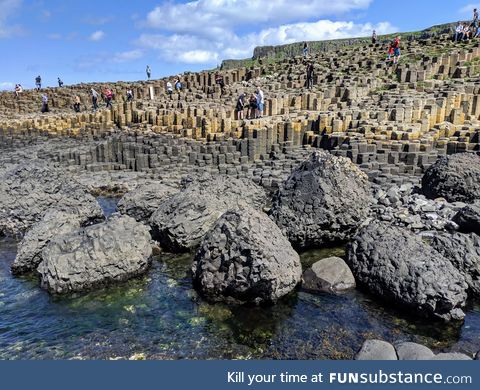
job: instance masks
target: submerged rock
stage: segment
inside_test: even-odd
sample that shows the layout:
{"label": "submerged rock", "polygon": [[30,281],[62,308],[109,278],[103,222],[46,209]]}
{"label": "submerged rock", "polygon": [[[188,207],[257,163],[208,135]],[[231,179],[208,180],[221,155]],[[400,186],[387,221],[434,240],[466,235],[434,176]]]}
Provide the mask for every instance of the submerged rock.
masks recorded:
{"label": "submerged rock", "polygon": [[435,235],[430,244],[440,253],[451,262],[454,267],[460,272],[465,279],[468,285],[470,294],[480,297],[480,236],[473,234],[466,235],[466,234],[455,233],[453,234],[443,234]]}
{"label": "submerged rock", "polygon": [[261,209],[265,204],[267,200],[265,191],[248,179],[238,179],[225,176],[219,176],[213,177],[205,176],[185,186],[182,191],[173,195],[164,201],[151,217],[149,222],[152,228],[154,238],[159,241],[163,248],[173,252],[182,252],[196,248],[203,237],[213,226],[219,217],[227,210],[241,204],[247,204],[257,209]]}
{"label": "submerged rock", "polygon": [[409,309],[421,316],[440,318],[446,320],[455,320],[464,318],[464,314],[461,309],[466,303],[468,286],[462,274],[452,265],[450,261],[416,235],[408,230],[392,226],[376,221],[363,228],[347,247],[347,262],[352,270],[358,284],[379,297]]}
{"label": "submerged rock", "polygon": [[411,342],[402,342],[395,345],[395,348],[398,356],[398,360],[429,360],[433,359],[435,355],[430,349],[423,345]]}
{"label": "submerged rock", "polygon": [[464,202],[471,203],[480,198],[480,156],[472,153],[461,153],[444,157],[440,159],[427,169],[422,179],[422,191],[428,197],[433,199],[442,197],[451,202],[459,201]]}
{"label": "submerged rock", "polygon": [[356,355],[354,359],[357,360],[398,360],[397,355],[395,349],[393,345],[387,342],[380,340],[366,340],[363,344],[360,350]]}
{"label": "submerged rock", "polygon": [[110,283],[124,281],[145,272],[149,266],[152,250],[150,234],[147,227],[127,216],[113,215],[106,222],[81,229],[54,239],[45,247],[42,253],[43,260],[38,267],[41,279],[41,286],[50,292],[60,294],[77,291],[81,291],[103,286]]}
{"label": "submerged rock", "polygon": [[84,221],[80,220],[79,216],[56,211],[48,211],[42,220],[34,224],[27,232],[18,246],[17,255],[11,267],[12,273],[17,275],[36,270],[42,259],[42,252],[44,248],[51,240],[55,238],[79,229]]}
{"label": "submerged rock", "polygon": [[16,235],[21,235],[35,223],[40,221],[48,210],[53,210],[78,215],[81,220],[93,222],[104,219],[102,211],[95,198],[87,192],[85,188],[72,178],[39,159],[34,161],[19,165],[3,173],[0,179],[0,233]]}
{"label": "submerged rock", "polygon": [[295,288],[301,278],[301,267],[299,255],[295,252],[288,241],[282,234],[278,227],[264,214],[249,207],[245,206],[226,211],[204,238],[195,256],[194,264],[192,268],[194,285],[208,299],[212,301],[227,301],[260,303],[275,301]]}
{"label": "submerged rock", "polygon": [[344,241],[350,238],[368,215],[371,198],[369,188],[368,177],[348,159],[333,156],[329,153],[321,151],[314,153],[305,161],[297,167],[274,197],[271,213],[273,219],[295,247],[302,248],[319,247],[326,243]]}
{"label": "submerged rock", "polygon": [[307,290],[324,292],[335,293],[341,292],[350,289],[355,288],[355,279],[350,269],[343,259],[336,257],[332,257],[323,259],[313,264],[311,268],[307,269],[303,274],[303,280],[302,287]]}
{"label": "submerged rock", "polygon": [[118,210],[122,213],[130,216],[141,222],[146,222],[166,198],[178,191],[174,188],[158,182],[152,182],[139,185],[133,190],[126,193],[118,203]]}

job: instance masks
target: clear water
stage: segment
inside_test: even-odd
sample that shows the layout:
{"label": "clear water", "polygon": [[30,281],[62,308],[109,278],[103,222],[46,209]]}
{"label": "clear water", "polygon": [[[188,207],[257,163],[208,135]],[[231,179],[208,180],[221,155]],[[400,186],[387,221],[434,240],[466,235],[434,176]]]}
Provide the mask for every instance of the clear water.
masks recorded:
{"label": "clear water", "polygon": [[[454,350],[471,354],[480,349],[480,305],[470,306],[464,324],[446,325],[424,320],[410,319],[393,310],[388,310],[368,296],[356,291],[339,296],[296,291],[272,307],[239,307],[205,303],[192,288],[189,275],[191,256],[162,256],[154,261],[151,270],[144,277],[100,291],[59,298],[55,298],[40,289],[35,277],[13,278],[8,270],[15,256],[17,242],[4,238],[0,240],[0,359],[69,359],[76,358],[93,359],[125,358],[170,359],[186,358],[197,359],[226,358],[323,359],[350,359],[366,338],[379,338],[391,341],[410,340],[423,343],[437,350]],[[341,247],[304,253],[302,259],[306,266],[321,258],[342,254]],[[115,210],[116,200],[103,199],[101,203],[108,214]]]}

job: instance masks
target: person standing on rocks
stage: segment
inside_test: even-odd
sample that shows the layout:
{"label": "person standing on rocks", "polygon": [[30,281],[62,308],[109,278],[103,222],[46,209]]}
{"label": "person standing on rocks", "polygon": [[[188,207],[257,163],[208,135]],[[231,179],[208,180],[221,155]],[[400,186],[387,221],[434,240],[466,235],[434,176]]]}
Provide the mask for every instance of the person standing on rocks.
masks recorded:
{"label": "person standing on rocks", "polygon": [[106,90],[105,88],[104,94],[106,106],[106,108],[111,108],[112,106],[113,92],[110,90],[112,89],[107,88]]}
{"label": "person standing on rocks", "polygon": [[19,96],[23,91],[23,86],[22,88],[21,84],[16,84],[15,87],[15,94],[17,99]]}
{"label": "person standing on rocks", "polygon": [[248,119],[255,119],[257,111],[257,97],[255,94],[251,94],[249,100],[249,108],[247,114]]}
{"label": "person standing on rocks", "polygon": [[39,91],[41,88],[41,78],[39,74],[35,79],[35,83],[37,91]]}
{"label": "person standing on rocks", "polygon": [[374,44],[375,45],[377,41],[377,35],[376,30],[373,30],[372,37],[372,44]]}
{"label": "person standing on rocks", "polygon": [[305,41],[303,45],[303,57],[305,58],[307,57],[309,52],[308,43]]}
{"label": "person standing on rocks", "polygon": [[178,93],[180,93],[182,89],[182,84],[179,78],[177,80],[176,78],[175,84],[175,88]]}
{"label": "person standing on rocks", "polygon": [[77,94],[75,97],[74,106],[73,104],[74,110],[74,111],[78,113],[80,112],[81,102],[80,98]]}
{"label": "person standing on rocks", "polygon": [[394,58],[393,60],[394,64],[398,64],[398,60],[399,61],[401,56],[400,43],[400,38],[401,37],[397,36],[394,41],[393,44],[394,54]]}
{"label": "person standing on rocks", "polygon": [[264,94],[260,87],[258,87],[256,93],[257,91],[257,118],[261,118],[263,117],[264,109]]}
{"label": "person standing on rocks", "polygon": [[244,118],[245,97],[245,95],[243,92],[239,97],[237,101],[236,107],[237,117],[238,120],[243,120]]}
{"label": "person standing on rocks", "polygon": [[58,77],[57,79],[58,83],[58,85],[60,88],[63,87],[64,84],[62,80]]}
{"label": "person standing on rocks", "polygon": [[129,102],[133,101],[134,96],[133,95],[133,91],[130,89],[128,89],[126,93],[127,98],[127,102]]}
{"label": "person standing on rocks", "polygon": [[99,95],[97,91],[93,88],[91,88],[92,102],[94,112],[95,111],[99,108],[98,105],[98,97]]}
{"label": "person standing on rocks", "polygon": [[306,72],[307,73],[306,86],[309,90],[310,89],[313,87],[314,69],[313,63],[307,63]]}
{"label": "person standing on rocks", "polygon": [[151,76],[151,69],[149,65],[147,65],[146,69],[147,79],[150,80]]}
{"label": "person standing on rocks", "polygon": [[42,107],[41,111],[42,113],[46,113],[49,112],[48,102],[48,98],[47,94],[43,94],[42,97]]}
{"label": "person standing on rocks", "polygon": [[173,86],[170,80],[168,80],[166,84],[167,94],[171,96],[173,93]]}

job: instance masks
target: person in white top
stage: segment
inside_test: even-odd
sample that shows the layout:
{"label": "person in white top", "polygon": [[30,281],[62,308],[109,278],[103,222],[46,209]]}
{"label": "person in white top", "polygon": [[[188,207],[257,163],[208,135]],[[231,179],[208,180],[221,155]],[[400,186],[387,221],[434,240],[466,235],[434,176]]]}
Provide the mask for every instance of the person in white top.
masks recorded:
{"label": "person in white top", "polygon": [[464,28],[462,23],[459,23],[456,28],[455,33],[454,41],[456,42],[463,39],[463,36]]}
{"label": "person in white top", "polygon": [[166,85],[167,89],[167,93],[170,95],[174,94],[173,93],[173,86],[171,82],[169,81],[168,80]]}
{"label": "person in white top", "polygon": [[257,98],[257,117],[261,118],[263,116],[264,108],[264,94],[260,87],[258,87],[256,92]]}

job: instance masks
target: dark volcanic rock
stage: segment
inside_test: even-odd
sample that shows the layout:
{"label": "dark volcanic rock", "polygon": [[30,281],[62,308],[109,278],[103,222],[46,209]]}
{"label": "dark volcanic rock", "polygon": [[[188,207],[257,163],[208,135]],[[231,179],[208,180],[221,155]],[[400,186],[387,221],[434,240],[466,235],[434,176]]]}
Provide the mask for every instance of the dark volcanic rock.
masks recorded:
{"label": "dark volcanic rock", "polygon": [[469,292],[474,295],[480,296],[480,237],[475,234],[464,234],[457,233],[453,234],[443,234],[435,235],[431,243],[434,248],[446,258],[451,261],[452,265],[463,275],[469,287]]}
{"label": "dark volcanic rock", "polygon": [[240,204],[247,204],[257,209],[261,209],[267,201],[265,191],[248,179],[238,179],[225,176],[203,177],[185,186],[183,190],[166,199],[152,215],[149,222],[152,228],[154,238],[158,240],[163,248],[175,252],[187,251],[195,248],[203,237],[225,211]]}
{"label": "dark volcanic rock", "polygon": [[371,198],[367,176],[358,169],[349,159],[333,156],[326,152],[315,152],[295,169],[285,183],[284,188],[279,190],[273,200],[271,215],[274,220],[295,247],[300,248],[318,247],[324,244],[349,239],[368,215]]}
{"label": "dark volcanic rock", "polygon": [[192,269],[194,284],[207,299],[214,301],[224,300],[228,301],[261,303],[274,301],[288,293],[298,284],[301,278],[301,266],[299,257],[276,225],[263,213],[246,206],[231,210],[223,214],[204,238],[196,254]]}
{"label": "dark volcanic rock", "polygon": [[462,274],[452,266],[451,262],[416,235],[408,230],[391,226],[375,221],[360,230],[358,234],[349,244],[347,248],[347,261],[359,285],[383,299],[388,300],[412,310],[422,316],[431,316],[441,318],[445,320],[461,319],[465,316],[461,309],[465,304],[467,297],[467,284]]}
{"label": "dark volcanic rock", "polygon": [[19,244],[16,258],[11,267],[12,273],[17,275],[36,270],[42,259],[42,252],[45,246],[54,238],[71,232],[80,228],[83,221],[80,220],[78,215],[74,215],[56,211],[48,211],[42,220],[34,224],[30,230],[29,229]]}
{"label": "dark volcanic rock", "polygon": [[41,278],[41,287],[51,292],[57,294],[86,290],[115,282],[123,281],[143,273],[147,270],[152,252],[151,238],[147,227],[127,216],[114,215],[103,223],[87,227],[53,239],[44,249],[42,253],[43,260],[38,268]]}
{"label": "dark volcanic rock", "polygon": [[464,202],[471,203],[480,198],[480,156],[470,153],[462,153],[441,158],[427,170],[422,179],[422,189],[424,194],[431,199],[442,197],[451,202],[459,201]]}
{"label": "dark volcanic rock", "polygon": [[81,220],[94,222],[103,219],[102,211],[95,198],[88,193],[85,188],[72,178],[40,160],[35,160],[31,162],[19,165],[3,173],[0,179],[0,233],[16,235],[22,234],[34,224],[42,219],[47,210],[54,210],[77,215]]}
{"label": "dark volcanic rock", "polygon": [[480,236],[480,202],[475,204],[469,205],[463,208],[454,216],[453,221],[459,226],[459,230],[464,233],[474,233]]}
{"label": "dark volcanic rock", "polygon": [[343,259],[336,257],[323,259],[313,264],[311,268],[307,269],[303,274],[303,280],[302,287],[307,290],[334,293],[341,292],[350,289],[355,288],[355,280],[351,271]]}
{"label": "dark volcanic rock", "polygon": [[179,191],[174,188],[158,182],[144,183],[140,185],[133,190],[125,194],[119,202],[117,208],[123,214],[129,215],[139,221],[143,222],[148,221],[152,214],[156,211],[163,201],[171,195]]}
{"label": "dark volcanic rock", "polygon": [[394,346],[387,342],[380,340],[366,340],[362,346],[359,352],[355,355],[355,360],[398,360],[396,352]]}

